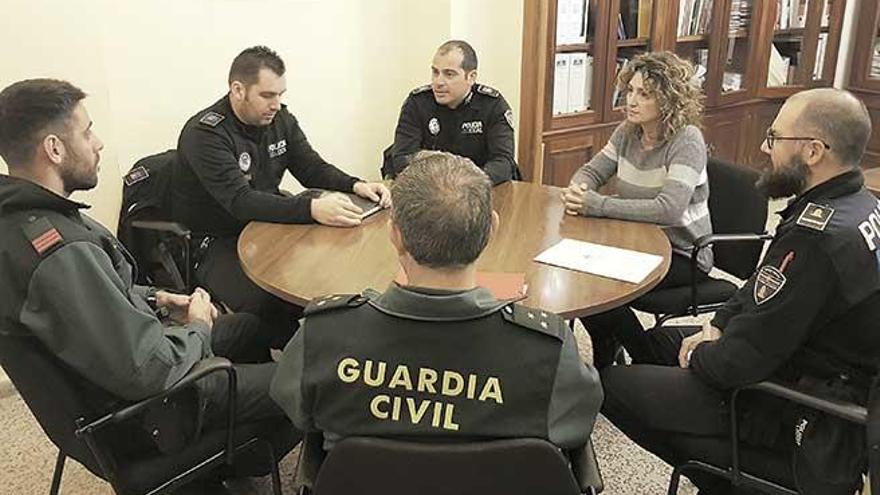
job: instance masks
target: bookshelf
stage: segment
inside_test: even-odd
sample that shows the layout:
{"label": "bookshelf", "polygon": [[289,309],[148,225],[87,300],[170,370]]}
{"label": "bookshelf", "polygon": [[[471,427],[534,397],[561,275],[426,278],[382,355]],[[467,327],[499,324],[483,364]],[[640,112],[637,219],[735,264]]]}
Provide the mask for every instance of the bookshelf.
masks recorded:
{"label": "bookshelf", "polygon": [[[618,71],[635,55],[648,51],[670,50],[698,65],[698,73],[707,99],[703,131],[713,155],[749,166],[761,166],[766,159],[759,149],[765,131],[785,97],[807,87],[832,85],[845,0],[525,0],[519,162],[526,180],[564,186],[576,169],[601,149],[618,123],[624,118],[615,82]],[[880,98],[880,38],[876,39],[878,58],[876,73],[877,91]],[[784,64],[788,56],[788,66],[780,72],[780,57]],[[782,20],[782,8],[788,15]]]}
{"label": "bookshelf", "polygon": [[[857,7],[857,22],[852,56],[850,80],[847,89],[854,93],[864,101],[871,115],[872,122],[878,122],[880,117],[880,5],[876,2],[868,2],[864,1]],[[862,166],[868,168],[880,167],[880,126],[875,126]]]}

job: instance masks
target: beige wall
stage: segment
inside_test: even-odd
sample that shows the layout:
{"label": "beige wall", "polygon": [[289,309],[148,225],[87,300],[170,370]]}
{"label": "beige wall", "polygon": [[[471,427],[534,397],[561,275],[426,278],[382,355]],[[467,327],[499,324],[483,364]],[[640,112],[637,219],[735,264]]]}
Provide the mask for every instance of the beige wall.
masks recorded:
{"label": "beige wall", "polygon": [[139,0],[4,0],[3,17],[0,21],[0,88],[25,77],[53,77],[71,80],[90,94],[87,104],[99,134],[105,142],[99,188],[76,196],[94,206],[92,215],[114,228],[120,199],[120,177],[138,157],[174,146],[183,121],[224,94],[229,62],[243,47],[263,43],[278,51],[288,65],[286,102],[303,126],[311,143],[324,157],[352,174],[377,179],[382,149],[391,142],[399,108],[409,90],[430,80],[429,64],[435,46],[452,36],[472,41],[480,56],[480,80],[501,90],[514,108],[518,110],[522,24],[522,0]]}

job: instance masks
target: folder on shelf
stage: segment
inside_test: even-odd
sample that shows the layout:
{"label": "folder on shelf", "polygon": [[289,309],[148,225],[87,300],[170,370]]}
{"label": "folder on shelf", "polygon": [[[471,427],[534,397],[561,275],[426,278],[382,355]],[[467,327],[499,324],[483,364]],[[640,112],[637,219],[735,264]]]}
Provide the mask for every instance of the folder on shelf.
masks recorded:
{"label": "folder on shelf", "polygon": [[[476,275],[476,282],[478,286],[488,289],[497,300],[520,300],[526,297],[528,286],[525,282],[525,273],[491,272],[478,271]],[[408,285],[408,280],[405,272],[401,269],[396,276],[394,281],[401,285]]]}
{"label": "folder on shelf", "polygon": [[650,36],[651,20],[652,14],[653,0],[639,0],[638,11],[638,21],[637,36],[641,38]]}
{"label": "folder on shelf", "polygon": [[555,64],[553,94],[553,115],[567,113],[568,109],[569,68],[571,58],[570,54],[564,53],[558,53],[555,57]]}
{"label": "folder on shelf", "polygon": [[570,57],[568,83],[568,94],[567,113],[584,111],[588,108],[587,97],[589,90],[587,83],[587,71],[592,72],[592,58],[585,53],[571,53]]}
{"label": "folder on shelf", "polygon": [[570,239],[563,239],[558,243],[547,249],[533,259],[537,262],[592,274],[636,284],[640,283],[654,270],[658,267],[663,260],[662,256],[609,246]]}

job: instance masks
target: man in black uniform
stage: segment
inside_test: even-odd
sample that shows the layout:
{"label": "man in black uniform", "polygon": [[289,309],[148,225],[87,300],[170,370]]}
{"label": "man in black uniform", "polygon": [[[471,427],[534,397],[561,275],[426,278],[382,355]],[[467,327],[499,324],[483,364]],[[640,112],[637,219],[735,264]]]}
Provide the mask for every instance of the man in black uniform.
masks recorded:
{"label": "man in black uniform", "polygon": [[[772,198],[797,195],[781,213],[781,222],[758,271],[703,329],[669,328],[626,336],[623,342],[638,365],[608,368],[602,375],[607,397],[603,412],[631,438],[675,466],[688,459],[704,459],[723,466],[729,463],[727,390],[771,378],[819,395],[864,403],[880,352],[880,250],[880,210],[877,199],[865,189],[859,164],[871,131],[871,121],[863,104],[846,91],[819,88],[792,96],[783,106],[768,132],[762,149],[773,161],[758,183]],[[777,402],[764,395],[744,396],[741,407],[743,441],[772,458],[781,459],[779,470],[751,455],[743,454],[744,469],[809,494],[852,494],[861,483],[859,474],[864,458],[863,428]],[[731,487],[717,478],[693,477],[703,493],[730,493]]]}
{"label": "man in black uniform", "polygon": [[306,187],[354,193],[387,206],[391,196],[384,184],[364,182],[343,172],[323,159],[309,144],[296,119],[280,101],[286,90],[284,63],[276,53],[266,47],[259,46],[245,49],[233,61],[229,76],[229,92],[211,106],[199,112],[185,124],[178,142],[179,163],[174,167],[172,193],[172,214],[175,220],[186,224],[198,239],[204,239],[198,254],[196,277],[212,294],[235,311],[244,311],[259,315],[265,321],[282,327],[274,345],[282,347],[293,331],[298,310],[260,289],[241,270],[236,249],[237,236],[248,222],[308,223],[313,221],[332,226],[351,227],[361,224],[361,209],[343,194],[314,195],[311,191],[292,197],[280,193],[279,186],[285,169]]}
{"label": "man in black uniform", "polygon": [[501,94],[492,87],[476,83],[477,71],[477,56],[472,47],[465,41],[451,40],[440,46],[432,62],[432,83],[413,90],[402,106],[393,145],[384,152],[382,172],[383,177],[394,178],[406,167],[411,156],[420,150],[437,150],[446,151],[468,158],[487,173],[494,184],[520,179],[520,174],[514,158],[514,135],[512,110]]}
{"label": "man in black uniform", "polygon": [[465,158],[442,152],[420,152],[392,187],[393,206],[391,236],[409,285],[392,284],[383,295],[370,289],[362,295],[334,295],[316,300],[306,308],[303,326],[286,347],[270,392],[299,429],[322,430],[328,450],[343,437],[354,435],[461,439],[512,437],[542,437],[564,449],[576,449],[586,444],[603,397],[596,371],[581,363],[573,336],[560,316],[495,299],[487,289],[477,287],[475,262],[498,225],[498,215],[492,211],[491,184],[487,176]]}
{"label": "man in black uniform", "polygon": [[[190,296],[173,294],[133,284],[135,270],[131,256],[109,231],[80,211],[88,206],[68,199],[71,192],[96,187],[101,140],[94,134],[81,90],[64,81],[37,79],[18,82],[0,92],[0,153],[9,166],[10,175],[0,175],[0,301],[0,347],[4,338],[32,338],[69,368],[98,415],[159,393],[173,385],[201,360],[218,354],[237,362],[255,363],[237,365],[237,415],[240,422],[275,418],[274,429],[290,430],[282,411],[268,397],[268,385],[276,367],[269,357],[269,337],[258,334],[259,322],[252,314],[218,315],[207,292],[199,288]],[[210,375],[196,384],[204,404],[202,420],[207,428],[225,428],[226,378]],[[271,433],[279,456],[291,449],[299,435]],[[156,315],[157,308],[171,312],[166,325]],[[123,435],[129,451],[138,442]]]}

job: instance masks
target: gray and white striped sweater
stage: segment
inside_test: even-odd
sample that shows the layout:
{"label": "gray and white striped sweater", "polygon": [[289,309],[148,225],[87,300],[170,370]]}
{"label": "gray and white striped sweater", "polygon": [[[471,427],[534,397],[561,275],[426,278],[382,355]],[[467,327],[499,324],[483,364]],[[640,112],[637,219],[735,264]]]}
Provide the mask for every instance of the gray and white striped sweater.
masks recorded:
{"label": "gray and white striped sweater", "polygon": [[[712,233],[708,204],[709,188],[706,170],[707,150],[701,131],[696,126],[686,126],[665,142],[650,150],[644,149],[638,136],[625,130],[623,122],[615,130],[606,146],[574,174],[570,183],[587,184],[588,188],[583,215],[654,223],[660,225],[669,238],[674,252],[690,257],[690,250],[696,238]],[[711,249],[702,250],[698,259],[698,266],[707,273],[711,269],[713,260]],[[617,196],[602,195],[596,190],[617,174]]]}

